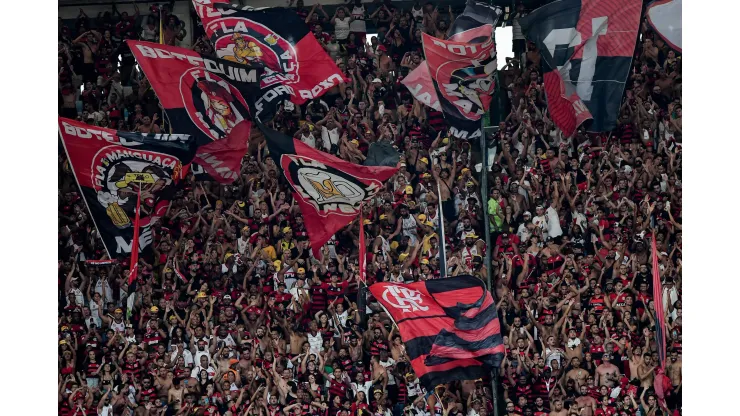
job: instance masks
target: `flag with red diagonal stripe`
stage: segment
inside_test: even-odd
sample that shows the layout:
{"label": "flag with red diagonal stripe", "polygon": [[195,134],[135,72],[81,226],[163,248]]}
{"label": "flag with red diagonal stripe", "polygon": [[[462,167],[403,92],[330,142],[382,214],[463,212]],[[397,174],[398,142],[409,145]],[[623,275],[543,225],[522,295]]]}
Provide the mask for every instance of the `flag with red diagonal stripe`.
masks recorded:
{"label": "flag with red diagonal stripe", "polygon": [[542,59],[543,80],[551,118],[565,136],[571,136],[580,125],[590,119],[589,131],[599,132],[612,130],[616,125],[623,92],[629,73],[639,28],[642,2],[638,0],[558,0],[541,7],[519,20],[523,32],[527,38],[538,46]]}

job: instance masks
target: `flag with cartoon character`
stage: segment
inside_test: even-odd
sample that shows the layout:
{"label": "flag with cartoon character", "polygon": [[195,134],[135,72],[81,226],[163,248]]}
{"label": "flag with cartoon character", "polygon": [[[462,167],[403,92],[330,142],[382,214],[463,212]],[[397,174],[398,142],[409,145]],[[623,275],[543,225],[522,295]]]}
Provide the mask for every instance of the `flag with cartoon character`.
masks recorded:
{"label": "flag with cartoon character", "polygon": [[122,132],[89,125],[69,119],[59,118],[58,123],[59,133],[73,171],[93,220],[108,253],[111,258],[128,257],[132,252],[134,233],[134,222],[138,193],[141,191],[139,243],[139,253],[143,252],[150,248],[152,237],[151,228],[155,220],[165,213],[171,198],[177,190],[177,184],[186,174],[197,148],[195,137],[184,134],[146,134]]}

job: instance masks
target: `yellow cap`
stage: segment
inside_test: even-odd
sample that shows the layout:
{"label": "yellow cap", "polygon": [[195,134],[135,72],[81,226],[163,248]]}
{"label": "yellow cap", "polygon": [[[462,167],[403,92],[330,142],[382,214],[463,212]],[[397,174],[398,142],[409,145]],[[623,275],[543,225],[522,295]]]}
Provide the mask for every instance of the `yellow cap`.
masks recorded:
{"label": "yellow cap", "polygon": [[434,227],[434,223],[430,221],[428,221],[424,222],[424,224],[425,226]]}
{"label": "yellow cap", "polygon": [[66,326],[62,326],[61,329],[62,333],[64,331],[68,331],[69,329],[69,327],[65,325]]}
{"label": "yellow cap", "polygon": [[291,228],[289,227],[284,227],[282,231],[284,233],[292,232]]}
{"label": "yellow cap", "polygon": [[280,269],[282,264],[280,260],[275,260],[273,263],[274,267],[279,270]]}
{"label": "yellow cap", "polygon": [[468,233],[465,237],[466,238],[478,238],[478,236],[473,232]]}
{"label": "yellow cap", "polygon": [[242,228],[242,233],[246,233],[245,234],[249,232],[250,230],[249,226],[246,226]]}
{"label": "yellow cap", "polygon": [[411,185],[407,185],[405,188],[406,195],[407,194],[413,194],[413,187]]}
{"label": "yellow cap", "polygon": [[422,259],[420,263],[423,265],[427,265],[429,264],[429,260],[427,258],[423,258],[425,259]]}
{"label": "yellow cap", "polygon": [[426,221],[426,217],[427,218],[425,214],[420,214],[418,215],[418,219],[421,223],[422,222]]}
{"label": "yellow cap", "polygon": [[222,206],[223,204],[224,203],[220,200],[217,200],[215,203],[216,207]]}
{"label": "yellow cap", "polygon": [[350,141],[351,143],[355,145],[359,145],[359,141],[356,139],[354,139]]}
{"label": "yellow cap", "polygon": [[472,181],[468,181],[467,183],[466,181],[466,186],[474,186],[474,183]]}
{"label": "yellow cap", "polygon": [[230,252],[229,252],[227,253],[226,253],[224,257],[224,261],[228,260],[231,256],[232,258],[234,254]]}
{"label": "yellow cap", "polygon": [[169,273],[173,271],[173,269],[168,267],[167,266],[164,270],[164,273]]}
{"label": "yellow cap", "polygon": [[427,179],[425,178],[429,178],[433,175],[429,174],[431,173],[425,172],[421,175],[421,177]]}
{"label": "yellow cap", "polygon": [[206,298],[207,296],[207,294],[205,292],[201,291],[199,293],[198,291],[197,298]]}
{"label": "yellow cap", "polygon": [[384,220],[388,217],[384,214],[381,214],[379,217],[380,220]]}
{"label": "yellow cap", "polygon": [[153,313],[157,313],[159,310],[157,306],[152,306],[150,309],[151,312]]}
{"label": "yellow cap", "polygon": [[297,273],[302,274],[300,273],[305,273],[305,269],[303,268],[298,268],[297,271]]}
{"label": "yellow cap", "polygon": [[471,170],[468,168],[463,168],[461,171],[463,173],[468,172]]}
{"label": "yellow cap", "polygon": [[396,250],[398,248],[399,244],[397,241],[394,241],[390,243],[390,247],[392,250]]}
{"label": "yellow cap", "polygon": [[449,138],[446,137],[442,139],[442,144],[446,144],[445,145],[449,143]]}
{"label": "yellow cap", "polygon": [[401,253],[398,258],[399,260],[400,261],[404,261],[409,255],[408,253]]}
{"label": "yellow cap", "polygon": [[421,157],[423,158],[420,158],[420,161],[426,164],[430,163],[429,162],[429,159],[425,157]]}
{"label": "yellow cap", "polygon": [[63,339],[64,340],[60,340],[59,343],[59,345],[63,345],[67,344],[67,341]]}
{"label": "yellow cap", "polygon": [[121,313],[123,312],[121,308],[116,308],[114,311],[114,313]]}
{"label": "yellow cap", "polygon": [[373,222],[368,219],[365,219],[363,222],[364,226],[365,225],[373,224],[371,223]]}
{"label": "yellow cap", "polygon": [[245,207],[246,203],[245,205],[245,202],[241,201],[237,201],[237,205],[241,208]]}

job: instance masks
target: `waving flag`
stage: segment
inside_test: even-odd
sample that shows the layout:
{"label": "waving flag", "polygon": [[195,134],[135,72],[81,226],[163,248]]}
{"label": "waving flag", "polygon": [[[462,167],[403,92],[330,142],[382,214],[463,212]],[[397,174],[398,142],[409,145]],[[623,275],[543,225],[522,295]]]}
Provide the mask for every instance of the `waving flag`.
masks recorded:
{"label": "waving flag", "polygon": [[[149,134],[127,133],[89,125],[69,119],[59,118],[58,128],[76,180],[81,189],[83,198],[110,258],[128,257],[138,243],[138,248],[133,257],[151,248],[152,236],[151,228],[152,222],[164,214],[176,189],[176,184],[183,177],[195,153],[196,144],[192,136],[181,134]],[[136,210],[139,192],[141,196],[140,210]],[[141,227],[134,227],[137,219]]]}
{"label": "waving flag", "polygon": [[489,374],[492,367],[498,367],[503,359],[505,349],[500,330],[500,324],[492,297],[481,280],[473,276],[464,275],[450,278],[423,281],[410,284],[378,283],[371,286],[370,291],[395,322],[398,327],[413,368],[422,383],[431,391],[436,385],[458,380],[467,380],[480,378]]}
{"label": "waving flag", "polygon": [[128,44],[165,110],[175,131],[192,135],[202,147],[194,160],[193,172],[198,180],[213,180],[223,183],[231,183],[239,173],[241,160],[246,153],[251,124],[240,125],[250,118],[246,97],[256,94],[259,88],[258,80],[262,70],[261,66],[236,64],[225,60],[206,57],[187,49],[176,47],[128,40]]}
{"label": "waving flag", "polygon": [[254,102],[254,117],[264,122],[268,122],[276,110],[276,106],[286,100],[300,105],[306,101],[319,97],[335,86],[348,81],[331,58],[309,30],[305,22],[292,9],[282,8],[256,9],[252,7],[232,5],[212,1],[204,2],[194,0],[195,9],[202,22],[206,34],[213,44],[218,57],[239,64],[260,63],[264,65],[265,71],[260,80],[261,93]]}
{"label": "waving flag", "polygon": [[566,137],[572,136],[577,128],[587,120],[593,119],[588,131],[598,132],[612,130],[615,126],[638,35],[642,2],[638,0],[558,0],[537,9],[519,21],[523,32],[528,39],[536,43],[541,52],[544,84],[550,114],[553,121]]}
{"label": "waving flag", "polygon": [[442,111],[449,125],[453,136],[468,139],[482,136],[479,119],[489,108],[495,86],[494,77],[497,66],[495,45],[492,39],[494,29],[501,14],[501,9],[480,1],[468,0],[464,12],[456,19],[451,28],[451,36],[445,41],[428,36],[424,36],[424,49],[427,59],[411,72],[401,81],[418,101],[438,111]]}
{"label": "waving flag", "polygon": [[682,52],[682,0],[656,0],[647,5],[646,14],[649,23],[660,37],[672,48],[679,52]]}
{"label": "waving flag", "polygon": [[363,166],[354,164],[317,150],[300,141],[287,136],[258,123],[259,128],[263,132],[270,155],[284,175],[301,210],[315,257],[320,257],[320,249],[336,232],[350,223],[359,215],[361,204],[373,198],[378,191],[384,187],[384,182],[397,172],[398,167],[375,166]]}

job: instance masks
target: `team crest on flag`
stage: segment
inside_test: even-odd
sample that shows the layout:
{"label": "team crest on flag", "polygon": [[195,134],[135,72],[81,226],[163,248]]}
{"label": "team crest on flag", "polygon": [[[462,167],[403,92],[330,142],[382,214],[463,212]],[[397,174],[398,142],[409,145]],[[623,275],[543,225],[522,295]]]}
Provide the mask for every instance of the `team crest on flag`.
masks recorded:
{"label": "team crest on flag", "polygon": [[285,173],[286,178],[303,202],[314,207],[318,215],[323,217],[333,214],[353,214],[357,212],[362,202],[370,199],[382,186],[382,182],[372,178],[365,178],[361,181],[354,177],[314,159],[308,157],[292,154],[282,154],[280,161],[281,167]]}
{"label": "team crest on flag", "polygon": [[261,80],[261,87],[266,87],[278,83],[290,83],[299,81],[299,65],[294,47],[284,38],[267,27],[255,21],[240,17],[225,17],[208,22],[206,29],[211,35],[217,57],[237,63],[263,63],[265,67],[265,73]]}
{"label": "team crest on flag", "polygon": [[180,89],[185,109],[193,122],[202,132],[213,140],[220,140],[227,136],[236,125],[248,116],[248,106],[242,94],[227,81],[216,75],[200,68],[193,68],[181,74]]}

